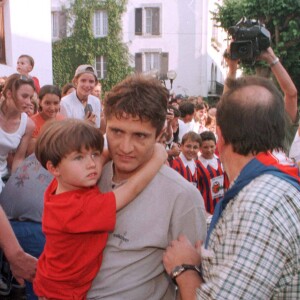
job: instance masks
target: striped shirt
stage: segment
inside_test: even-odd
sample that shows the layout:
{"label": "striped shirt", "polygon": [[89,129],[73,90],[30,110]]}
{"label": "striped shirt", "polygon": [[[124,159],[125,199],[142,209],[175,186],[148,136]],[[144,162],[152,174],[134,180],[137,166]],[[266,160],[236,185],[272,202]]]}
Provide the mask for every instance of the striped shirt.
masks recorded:
{"label": "striped shirt", "polygon": [[211,234],[208,246],[211,255],[202,254],[203,277],[205,282],[198,290],[198,299],[296,299],[300,299],[300,192],[289,183],[275,176],[267,174],[256,178],[243,188],[233,200],[229,202]]}
{"label": "striped shirt", "polygon": [[[201,156],[200,159],[196,161],[198,170],[198,184],[199,190],[204,200],[205,204],[206,211],[211,214],[213,214],[216,205],[224,195],[224,191],[229,187],[229,181],[227,175],[225,174],[219,158],[214,157],[216,166],[215,168],[209,164],[204,165],[204,158],[201,162]],[[221,177],[221,180],[213,180]]]}
{"label": "striped shirt", "polygon": [[186,163],[186,159],[185,161],[179,156],[171,161],[170,163],[170,167],[174,169],[176,171],[187,180],[192,183],[195,187],[198,187],[198,183],[197,176],[198,174],[197,163],[198,165],[197,161],[192,161],[192,162],[194,166],[194,170],[191,169]]}

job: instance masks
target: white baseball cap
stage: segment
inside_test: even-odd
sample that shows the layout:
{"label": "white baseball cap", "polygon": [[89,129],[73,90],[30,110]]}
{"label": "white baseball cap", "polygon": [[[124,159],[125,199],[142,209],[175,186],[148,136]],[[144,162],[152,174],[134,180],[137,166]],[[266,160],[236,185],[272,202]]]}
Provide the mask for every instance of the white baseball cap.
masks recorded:
{"label": "white baseball cap", "polygon": [[81,74],[85,73],[89,73],[94,75],[97,81],[97,73],[94,68],[93,66],[89,65],[79,65],[76,70],[75,73],[75,77],[76,77]]}

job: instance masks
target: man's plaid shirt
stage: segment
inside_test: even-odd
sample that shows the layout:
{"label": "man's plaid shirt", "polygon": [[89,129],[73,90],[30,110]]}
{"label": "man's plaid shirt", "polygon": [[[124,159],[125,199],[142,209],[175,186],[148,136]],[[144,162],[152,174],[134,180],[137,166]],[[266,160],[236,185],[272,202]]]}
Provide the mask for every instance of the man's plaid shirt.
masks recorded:
{"label": "man's plaid shirt", "polygon": [[287,182],[272,175],[263,175],[256,178],[239,192],[237,196],[228,204],[210,237],[208,249],[212,253],[202,255],[203,278],[205,282],[198,290],[198,299],[252,299],[300,299],[300,194],[297,189]]}

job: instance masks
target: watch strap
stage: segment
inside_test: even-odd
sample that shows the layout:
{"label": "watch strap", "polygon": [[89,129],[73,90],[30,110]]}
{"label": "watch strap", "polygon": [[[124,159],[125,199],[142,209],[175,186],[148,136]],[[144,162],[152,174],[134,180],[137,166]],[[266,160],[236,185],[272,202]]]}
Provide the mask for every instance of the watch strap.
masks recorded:
{"label": "watch strap", "polygon": [[274,66],[281,61],[279,59],[277,56],[270,64],[269,66],[272,68]]}
{"label": "watch strap", "polygon": [[171,273],[170,276],[174,284],[177,285],[176,278],[183,273],[188,270],[192,270],[197,272],[200,277],[202,277],[202,273],[200,267],[199,267],[195,265],[183,264],[179,266],[176,266]]}

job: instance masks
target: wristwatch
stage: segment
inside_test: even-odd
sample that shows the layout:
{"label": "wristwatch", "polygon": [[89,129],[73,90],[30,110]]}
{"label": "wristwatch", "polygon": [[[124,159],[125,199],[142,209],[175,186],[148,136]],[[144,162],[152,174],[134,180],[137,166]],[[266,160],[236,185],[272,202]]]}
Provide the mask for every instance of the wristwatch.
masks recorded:
{"label": "wristwatch", "polygon": [[196,271],[201,278],[202,278],[202,273],[199,267],[195,265],[181,264],[183,265],[176,266],[172,271],[170,274],[170,276],[175,285],[177,285],[176,279],[179,275],[188,270],[192,270]]}

